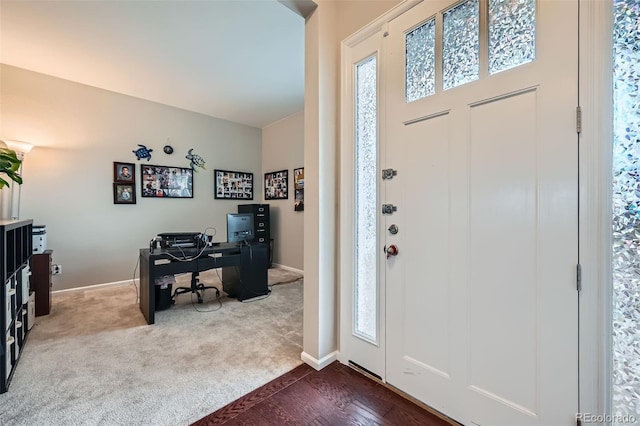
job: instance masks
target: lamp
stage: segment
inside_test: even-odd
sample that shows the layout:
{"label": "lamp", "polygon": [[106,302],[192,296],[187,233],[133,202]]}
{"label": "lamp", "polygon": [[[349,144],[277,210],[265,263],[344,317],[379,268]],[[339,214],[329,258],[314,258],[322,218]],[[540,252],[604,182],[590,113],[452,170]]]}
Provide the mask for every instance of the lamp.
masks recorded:
{"label": "lamp", "polygon": [[[17,172],[22,178],[22,168],[25,154],[31,151],[33,145],[26,142],[14,140],[2,140],[8,148],[16,152],[16,155],[21,162],[20,166]],[[15,182],[11,182],[11,191],[10,214],[11,219],[19,219],[19,215],[21,194],[21,185],[19,185]],[[18,187],[16,191],[16,186]]]}

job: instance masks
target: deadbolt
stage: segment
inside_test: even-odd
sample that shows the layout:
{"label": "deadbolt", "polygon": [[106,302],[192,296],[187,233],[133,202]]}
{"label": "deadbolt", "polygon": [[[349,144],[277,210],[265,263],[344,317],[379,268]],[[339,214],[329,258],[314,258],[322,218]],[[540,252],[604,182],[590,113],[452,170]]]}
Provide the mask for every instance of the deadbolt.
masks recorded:
{"label": "deadbolt", "polygon": [[397,207],[395,205],[391,204],[382,204],[382,214],[393,214],[393,212],[397,211]]}
{"label": "deadbolt", "polygon": [[397,234],[399,230],[397,225],[395,224],[393,224],[389,226],[388,231],[393,235]]}

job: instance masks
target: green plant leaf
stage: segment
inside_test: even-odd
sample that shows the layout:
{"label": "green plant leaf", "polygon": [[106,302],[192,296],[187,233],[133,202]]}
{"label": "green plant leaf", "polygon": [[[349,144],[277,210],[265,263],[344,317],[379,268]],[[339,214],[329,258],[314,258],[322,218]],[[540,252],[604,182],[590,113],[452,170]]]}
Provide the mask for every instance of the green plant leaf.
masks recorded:
{"label": "green plant leaf", "polygon": [[[22,184],[22,178],[17,172],[19,169],[22,162],[18,157],[15,151],[5,148],[0,148],[0,173],[5,173],[10,179],[19,184]],[[0,178],[0,189],[10,184],[5,180]]]}
{"label": "green plant leaf", "polygon": [[5,180],[0,177],[0,189],[1,189],[6,186],[8,187],[9,185],[9,183]]}

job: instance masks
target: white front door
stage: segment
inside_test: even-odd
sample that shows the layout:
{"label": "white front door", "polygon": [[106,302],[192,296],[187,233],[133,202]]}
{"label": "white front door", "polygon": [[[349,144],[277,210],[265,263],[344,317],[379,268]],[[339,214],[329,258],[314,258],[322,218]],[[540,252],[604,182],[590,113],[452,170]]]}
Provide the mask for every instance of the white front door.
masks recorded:
{"label": "white front door", "polygon": [[380,134],[386,158],[383,167],[397,170],[397,175],[384,181],[384,203],[396,205],[397,211],[384,216],[384,230],[396,224],[398,233],[385,232],[385,246],[397,246],[398,254],[386,260],[386,382],[467,425],[574,425],[578,402],[578,294],[576,289],[578,188],[576,115],[577,97],[577,1],[519,0],[469,1],[459,2],[425,1],[390,22],[382,51],[381,64],[385,81],[385,130]]}

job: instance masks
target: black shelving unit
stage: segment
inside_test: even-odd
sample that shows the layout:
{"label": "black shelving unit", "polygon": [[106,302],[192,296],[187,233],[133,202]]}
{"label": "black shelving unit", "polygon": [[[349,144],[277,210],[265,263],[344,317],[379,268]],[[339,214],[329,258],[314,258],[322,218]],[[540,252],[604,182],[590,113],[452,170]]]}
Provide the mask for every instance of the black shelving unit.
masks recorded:
{"label": "black shelving unit", "polygon": [[270,211],[269,204],[245,204],[243,205],[238,205],[238,213],[249,213],[253,214],[254,230],[254,242],[263,243],[267,244],[267,252],[268,266],[271,267],[272,259],[271,248],[270,219]]}
{"label": "black shelving unit", "polygon": [[3,331],[0,337],[0,394],[7,391],[27,338],[29,326],[28,321],[27,308],[30,285],[30,270],[29,265],[32,254],[32,220],[0,220],[0,276],[4,287],[0,292],[0,325]]}

